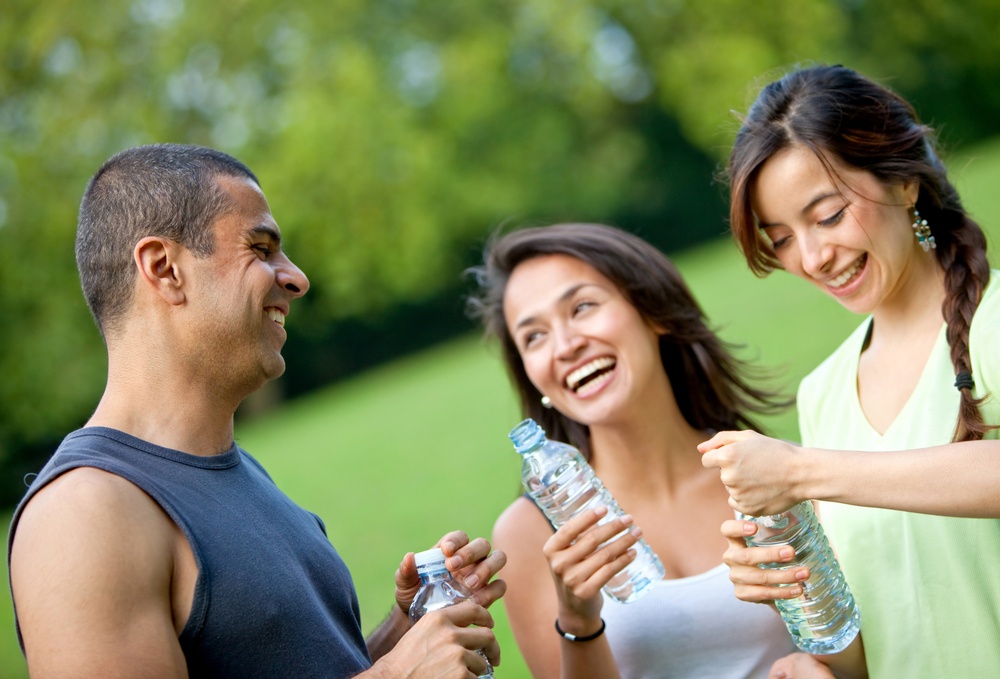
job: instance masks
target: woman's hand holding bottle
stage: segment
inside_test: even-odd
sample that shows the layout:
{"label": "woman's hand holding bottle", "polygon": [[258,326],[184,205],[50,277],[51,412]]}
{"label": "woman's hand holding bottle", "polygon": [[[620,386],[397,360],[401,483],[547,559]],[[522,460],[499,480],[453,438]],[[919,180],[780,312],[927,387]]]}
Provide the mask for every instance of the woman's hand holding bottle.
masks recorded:
{"label": "woman's hand holding bottle", "polygon": [[730,506],[746,515],[766,516],[779,514],[801,502],[812,498],[805,491],[806,466],[802,464],[802,448],[786,441],[771,438],[752,431],[722,431],[698,446],[704,467],[716,467],[720,469],[720,478],[730,494]]}
{"label": "woman's hand holding bottle", "polygon": [[721,532],[730,544],[722,559],[730,570],[730,580],[734,583],[736,597],[746,602],[773,604],[774,599],[792,599],[802,594],[802,583],[809,577],[809,569],[805,567],[785,570],[760,568],[760,564],[792,562],[795,550],[789,546],[749,547],[744,540],[757,532],[758,526],[750,521],[734,519],[722,523]]}
{"label": "woman's hand holding bottle", "polygon": [[630,528],[632,521],[628,515],[613,519],[602,524],[597,523],[607,514],[607,508],[603,506],[581,512],[566,523],[545,543],[543,550],[555,582],[560,607],[559,618],[561,627],[568,633],[584,636],[593,633],[601,625],[600,612],[602,605],[601,589],[618,573],[635,559],[636,553],[631,547],[641,538],[641,530],[637,527]]}

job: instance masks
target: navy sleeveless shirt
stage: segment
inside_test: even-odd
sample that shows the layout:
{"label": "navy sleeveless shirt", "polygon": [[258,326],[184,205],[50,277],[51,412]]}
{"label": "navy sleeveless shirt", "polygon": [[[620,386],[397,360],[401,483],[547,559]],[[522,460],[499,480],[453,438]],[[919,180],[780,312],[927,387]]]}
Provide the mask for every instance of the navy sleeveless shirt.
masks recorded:
{"label": "navy sleeveless shirt", "polygon": [[280,491],[257,461],[236,445],[224,454],[204,458],[157,446],[116,430],[92,426],[69,434],[33,482],[14,514],[8,541],[8,558],[19,518],[26,503],[40,489],[61,474],[79,467],[95,467],[121,476],[145,491],[178,525],[190,543],[198,569],[191,614],[179,638],[191,678],[314,677],[333,678],[353,676],[371,666],[362,633],[357,598],[348,569],[327,538],[321,519],[299,507]]}

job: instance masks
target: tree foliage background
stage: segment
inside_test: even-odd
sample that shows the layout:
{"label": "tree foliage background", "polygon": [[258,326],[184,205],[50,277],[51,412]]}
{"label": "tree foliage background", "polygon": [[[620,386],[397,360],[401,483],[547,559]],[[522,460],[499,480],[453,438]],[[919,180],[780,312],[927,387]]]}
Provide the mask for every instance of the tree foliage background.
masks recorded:
{"label": "tree foliage background", "polygon": [[6,0],[0,22],[0,237],[6,245],[0,287],[7,310],[0,343],[0,504],[19,497],[21,475],[36,470],[65,432],[84,423],[104,387],[105,352],[79,293],[73,254],[76,207],[88,178],[112,153],[134,144],[167,141],[212,145],[239,157],[258,173],[293,256],[310,276],[314,288],[289,318],[289,372],[278,387],[294,394],[394,355],[469,329],[461,314],[462,270],[475,261],[484,239],[496,226],[594,219],[622,225],[670,251],[725,233],[725,192],[713,179],[738,123],[732,111],[745,109],[759,85],[796,63],[842,62],[887,82],[911,99],[951,149],[998,133],[1000,3],[990,0],[944,3],[937,0],[802,0],[792,3],[721,0],[510,0],[501,3],[460,0],[223,1],[125,0],[85,3],[62,0]]}

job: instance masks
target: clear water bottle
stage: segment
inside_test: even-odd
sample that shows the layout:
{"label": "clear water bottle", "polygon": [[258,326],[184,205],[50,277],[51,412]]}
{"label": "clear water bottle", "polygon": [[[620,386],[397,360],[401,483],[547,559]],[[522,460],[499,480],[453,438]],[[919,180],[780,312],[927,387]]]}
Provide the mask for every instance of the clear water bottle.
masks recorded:
{"label": "clear water bottle", "polygon": [[756,517],[738,514],[739,518],[757,523],[758,529],[756,535],[745,538],[748,546],[762,546],[767,547],[789,545],[795,549],[793,562],[761,564],[761,568],[785,570],[805,566],[810,569],[810,576],[803,584],[803,594],[793,599],[778,599],[774,602],[796,645],[803,651],[814,654],[830,654],[842,651],[853,641],[860,629],[860,612],[813,508],[812,502],[806,501],[779,515]]}
{"label": "clear water bottle", "polygon": [[[525,490],[557,530],[579,512],[601,506],[607,507],[608,511],[599,523],[604,523],[622,515],[622,510],[578,450],[568,444],[547,439],[544,431],[533,419],[527,419],[516,426],[509,434],[516,451],[522,455],[522,482]],[[658,581],[664,578],[665,573],[661,561],[644,540],[640,539],[633,547],[637,553],[635,559],[604,586],[604,592],[622,603],[629,603],[640,598]]]}
{"label": "clear water bottle", "polygon": [[[414,554],[421,585],[411,604],[409,611],[409,618],[415,622],[426,614],[461,602],[471,597],[471,592],[461,583],[453,579],[445,564],[445,557],[441,549],[435,548]],[[483,652],[479,651],[486,663],[487,669],[478,679],[485,679],[494,677],[493,669]]]}

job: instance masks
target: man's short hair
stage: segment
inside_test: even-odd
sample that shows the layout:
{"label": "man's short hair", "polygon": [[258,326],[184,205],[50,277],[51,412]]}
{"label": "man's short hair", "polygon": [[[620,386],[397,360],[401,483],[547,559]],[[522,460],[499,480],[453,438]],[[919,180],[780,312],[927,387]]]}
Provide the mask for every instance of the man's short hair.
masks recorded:
{"label": "man's short hair", "polygon": [[132,252],[137,242],[147,236],[164,237],[182,244],[198,256],[211,256],[215,243],[212,225],[228,206],[227,195],[214,179],[219,175],[249,178],[259,185],[257,178],[243,163],[224,153],[205,147],[171,144],[156,144],[125,149],[106,161],[89,182],[80,207],[76,241],[76,257],[84,296],[103,336],[116,328],[131,305],[136,273]]}

